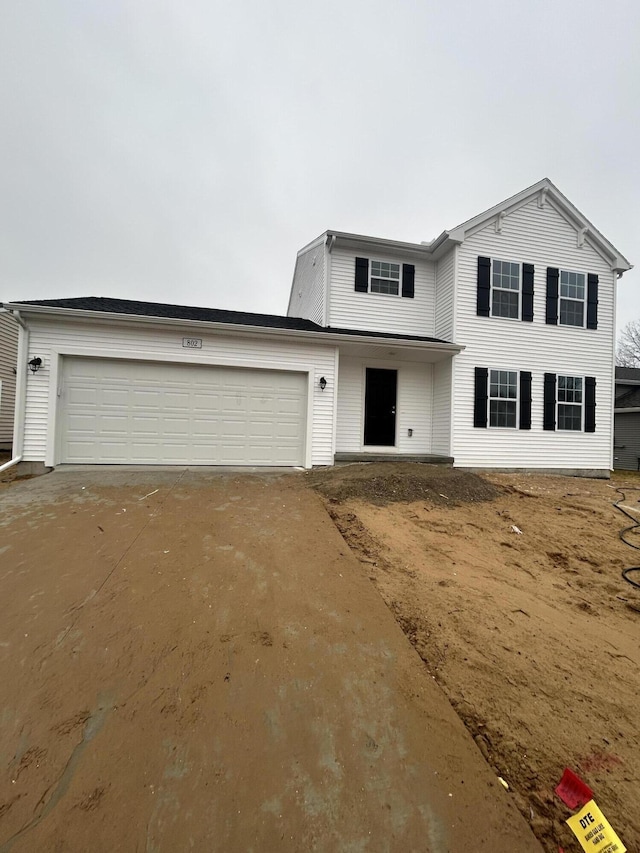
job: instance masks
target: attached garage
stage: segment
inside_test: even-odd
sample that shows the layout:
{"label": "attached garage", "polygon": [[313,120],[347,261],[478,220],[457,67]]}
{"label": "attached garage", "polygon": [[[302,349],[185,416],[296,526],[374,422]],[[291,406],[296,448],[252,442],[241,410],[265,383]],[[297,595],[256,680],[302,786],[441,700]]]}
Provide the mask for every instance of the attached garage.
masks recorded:
{"label": "attached garage", "polygon": [[100,358],[63,357],[61,374],[57,458],[63,463],[289,466],[304,465],[307,399],[307,373],[291,371]]}

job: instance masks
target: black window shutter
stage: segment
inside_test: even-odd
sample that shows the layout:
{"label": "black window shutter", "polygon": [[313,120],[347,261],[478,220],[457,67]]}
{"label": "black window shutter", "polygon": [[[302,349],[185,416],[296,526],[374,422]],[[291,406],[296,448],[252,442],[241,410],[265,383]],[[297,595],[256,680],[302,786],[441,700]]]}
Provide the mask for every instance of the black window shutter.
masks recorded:
{"label": "black window shutter", "polygon": [[532,377],[531,372],[525,371],[520,371],[520,409],[519,428],[525,430],[531,430],[531,405],[532,399],[531,395]]}
{"label": "black window shutter", "polygon": [[487,428],[487,410],[488,388],[488,368],[476,367],[475,372],[474,401],[474,427]]}
{"label": "black window shutter", "polygon": [[531,322],[534,318],[533,297],[534,299],[534,265],[523,262],[522,300],[522,320]]}
{"label": "black window shutter", "polygon": [[596,378],[587,376],[585,379],[585,432],[595,432],[596,425],[595,422],[596,397],[595,393],[596,387]]}
{"label": "black window shutter", "polygon": [[556,410],[556,374],[550,373],[544,373],[544,390],[543,413],[543,430],[555,430],[556,426],[556,420],[555,416]]}
{"label": "black window shutter", "polygon": [[587,316],[587,328],[592,329],[597,329],[598,295],[598,286],[599,280],[597,274],[588,274]]}
{"label": "black window shutter", "polygon": [[415,265],[410,264],[402,264],[402,297],[414,298]]}
{"label": "black window shutter", "polygon": [[559,270],[556,268],[547,268],[546,314],[546,323],[549,324],[557,325],[558,321],[558,290]]}
{"label": "black window shutter", "polygon": [[364,258],[356,257],[355,262],[355,291],[360,292],[368,292],[368,259]]}
{"label": "black window shutter", "polygon": [[478,257],[477,262],[477,316],[490,316],[490,282],[491,260],[487,257]]}

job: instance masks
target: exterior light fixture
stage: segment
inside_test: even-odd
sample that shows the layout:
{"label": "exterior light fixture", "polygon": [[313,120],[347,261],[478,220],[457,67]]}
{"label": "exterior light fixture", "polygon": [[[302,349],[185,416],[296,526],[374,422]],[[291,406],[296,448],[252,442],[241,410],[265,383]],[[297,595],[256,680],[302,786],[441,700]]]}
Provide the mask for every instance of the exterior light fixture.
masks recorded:
{"label": "exterior light fixture", "polygon": [[322,392],[323,391],[324,391],[327,385],[327,381],[325,377],[323,375],[319,380],[319,386]]}
{"label": "exterior light fixture", "polygon": [[33,357],[28,363],[30,370],[35,374],[42,366],[42,359],[39,357]]}

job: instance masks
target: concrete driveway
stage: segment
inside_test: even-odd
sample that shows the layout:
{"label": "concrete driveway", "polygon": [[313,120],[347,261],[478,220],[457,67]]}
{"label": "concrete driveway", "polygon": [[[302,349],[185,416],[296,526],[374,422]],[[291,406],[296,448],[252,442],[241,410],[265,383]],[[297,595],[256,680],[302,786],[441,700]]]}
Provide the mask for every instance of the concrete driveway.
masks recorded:
{"label": "concrete driveway", "polygon": [[183,470],[132,472],[94,470],[60,472],[3,487],[0,493],[0,853],[31,851],[418,851],[540,851],[538,843],[421,662],[301,475],[242,475]]}

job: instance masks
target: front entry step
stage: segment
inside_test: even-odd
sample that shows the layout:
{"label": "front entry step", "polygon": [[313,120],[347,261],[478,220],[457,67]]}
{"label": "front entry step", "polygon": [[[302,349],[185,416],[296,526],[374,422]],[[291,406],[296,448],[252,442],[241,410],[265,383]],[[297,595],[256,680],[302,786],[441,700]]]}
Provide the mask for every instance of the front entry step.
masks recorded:
{"label": "front entry step", "polygon": [[453,457],[425,454],[410,455],[406,454],[370,453],[358,453],[340,452],[334,454],[334,464],[354,462],[408,462],[452,466],[454,461]]}

